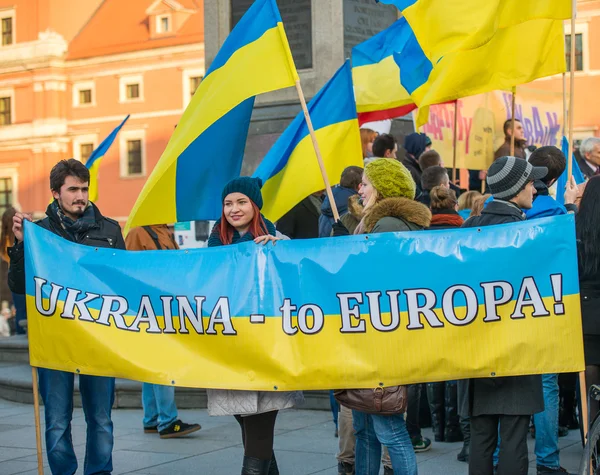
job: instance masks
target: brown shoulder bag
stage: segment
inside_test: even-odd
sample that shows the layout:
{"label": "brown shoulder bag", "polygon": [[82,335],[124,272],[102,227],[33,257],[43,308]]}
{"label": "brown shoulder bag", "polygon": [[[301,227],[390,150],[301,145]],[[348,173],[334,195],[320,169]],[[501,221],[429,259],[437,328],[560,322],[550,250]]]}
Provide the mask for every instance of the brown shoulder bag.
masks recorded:
{"label": "brown shoulder bag", "polygon": [[336,400],[345,407],[370,414],[387,415],[401,414],[406,412],[408,395],[407,386],[394,386],[390,387],[380,387],[373,389],[355,389],[335,390],[334,395]]}

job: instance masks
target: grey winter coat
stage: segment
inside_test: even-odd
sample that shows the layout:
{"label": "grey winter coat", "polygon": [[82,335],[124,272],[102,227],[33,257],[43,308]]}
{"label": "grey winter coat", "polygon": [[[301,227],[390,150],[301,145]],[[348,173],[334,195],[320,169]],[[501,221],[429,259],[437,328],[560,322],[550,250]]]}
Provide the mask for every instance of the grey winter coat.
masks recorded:
{"label": "grey winter coat", "polygon": [[222,390],[211,390],[207,390],[208,400],[208,411],[210,416],[239,415],[250,415],[263,413],[291,408],[303,402],[303,395],[301,391],[284,392],[258,391]]}

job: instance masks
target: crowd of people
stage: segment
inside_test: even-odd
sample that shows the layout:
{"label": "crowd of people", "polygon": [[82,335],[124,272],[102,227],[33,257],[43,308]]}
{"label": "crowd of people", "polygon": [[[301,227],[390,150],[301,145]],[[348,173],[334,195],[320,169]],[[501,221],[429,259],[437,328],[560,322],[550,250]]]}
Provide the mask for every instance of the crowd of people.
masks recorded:
{"label": "crowd of people", "polygon": [[[515,140],[520,152],[512,155],[503,149],[483,176],[487,188],[468,191],[455,184],[426,134],[411,134],[404,139],[402,158],[394,136],[362,129],[364,167],[345,168],[332,194],[341,219],[334,220],[331,202],[321,192],[310,195],[274,224],[262,215],[261,180],[243,176],[228,183],[221,194],[222,214],[208,238],[208,247],[230,246],[249,241],[261,246],[284,239],[325,238],[387,232],[416,232],[497,225],[575,212],[580,274],[587,384],[600,383],[600,324],[594,313],[600,297],[600,177],[600,139],[589,139],[581,145],[578,156],[589,179],[582,187],[569,180],[565,190],[552,190],[566,166],[566,159],[557,147],[540,147],[525,156],[523,139]],[[433,443],[464,442],[457,459],[469,463],[469,475],[525,475],[528,471],[527,436],[534,426],[537,475],[568,473],[560,465],[558,439],[561,431],[576,428],[574,380],[554,374],[439,382],[384,389],[402,396],[404,402],[394,414],[372,414],[337,401],[338,393],[331,393],[331,405],[339,443],[338,474],[377,475],[383,463],[385,474],[417,474],[417,453],[429,450]],[[89,170],[75,159],[60,161],[50,172],[50,186],[54,198],[43,219],[36,224],[68,240],[88,246],[135,250],[178,249],[167,225],[134,228],[124,241],[118,222],[103,216],[97,206],[88,200]],[[244,451],[242,475],[274,475],[280,473],[273,448],[277,411],[296,406],[302,401],[302,392],[236,391],[225,389],[208,390],[208,411],[211,415],[234,416],[239,424]],[[74,374],[39,368],[40,392],[45,405],[47,457],[53,475],[74,474],[78,467],[71,437]],[[114,378],[80,375],[80,390],[88,429],[84,475],[112,473]],[[201,429],[198,424],[187,424],[178,419],[173,388],[143,384],[144,432],[159,434],[161,438],[180,437]],[[15,296],[25,294],[25,265],[23,221],[32,217],[12,210],[2,227],[2,244],[9,261],[8,285]],[[431,424],[434,442],[422,435],[421,428]],[[554,199],[555,193],[564,194],[564,206]],[[508,144],[513,130],[505,128]]]}

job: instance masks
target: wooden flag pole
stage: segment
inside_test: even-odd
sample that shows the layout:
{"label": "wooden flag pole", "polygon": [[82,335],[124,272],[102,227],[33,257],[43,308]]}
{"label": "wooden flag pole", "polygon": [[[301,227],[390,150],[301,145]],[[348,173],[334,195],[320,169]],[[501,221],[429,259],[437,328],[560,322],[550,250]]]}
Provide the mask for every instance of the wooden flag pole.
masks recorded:
{"label": "wooden flag pole", "polygon": [[563,119],[562,134],[565,138],[567,134],[568,107],[567,96],[567,84],[566,73],[563,73]]}
{"label": "wooden flag pole", "polygon": [[38,378],[37,368],[32,366],[32,384],[34,405],[35,419],[36,441],[37,451],[38,473],[40,475],[44,475],[43,462],[42,447],[41,432],[40,409],[39,399]]}
{"label": "wooden flag pole", "polygon": [[456,165],[457,157],[457,136],[458,114],[458,100],[455,100],[454,109],[454,121],[453,144],[453,167],[452,182],[456,185],[456,175],[457,169]]}
{"label": "wooden flag pole", "polygon": [[576,39],[575,30],[575,25],[577,6],[576,0],[572,0],[571,32],[570,63],[570,87],[569,108],[568,113],[569,123],[568,146],[568,157],[567,161],[568,167],[568,180],[570,181],[572,174],[573,137],[574,127],[574,107],[575,85],[575,79],[574,75],[576,62],[575,61],[575,37]]}
{"label": "wooden flag pole", "polygon": [[515,119],[516,97],[516,86],[513,86],[512,91],[512,105],[511,134],[511,138],[510,155],[514,157],[515,149]]}
{"label": "wooden flag pole", "polygon": [[334,221],[338,221],[340,218],[338,210],[334,199],[324,163],[313,126],[299,79],[298,78],[295,82],[296,87],[303,111],[312,142],[323,179],[326,188],[326,192],[329,199],[332,210]]}
{"label": "wooden flag pole", "polygon": [[588,411],[588,399],[585,371],[579,373],[580,394],[581,400],[581,406],[582,412],[581,417],[583,424],[584,442],[587,436],[589,428]]}

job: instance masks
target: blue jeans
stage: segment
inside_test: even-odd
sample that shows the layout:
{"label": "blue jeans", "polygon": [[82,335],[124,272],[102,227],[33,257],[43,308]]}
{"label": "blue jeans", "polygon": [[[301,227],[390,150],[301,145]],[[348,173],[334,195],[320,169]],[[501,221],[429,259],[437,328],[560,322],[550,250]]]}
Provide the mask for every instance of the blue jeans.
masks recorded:
{"label": "blue jeans", "polygon": [[[46,426],[45,435],[48,460],[52,475],[74,475],[77,469],[77,459],[73,449],[71,426],[73,407],[74,373],[38,368],[40,393],[45,407],[45,420]],[[86,454],[84,464],[84,475],[93,475],[108,474],[112,473],[113,425],[111,418],[111,411],[114,400],[114,378],[79,375],[79,384],[85,418],[87,425]]]}
{"label": "blue jeans", "polygon": [[559,395],[558,374],[548,374],[542,375],[543,391],[545,410],[542,412],[534,415],[535,432],[536,436],[535,446],[536,464],[552,468],[560,468],[558,437],[559,415]]}
{"label": "blue jeans", "polygon": [[379,475],[382,445],[387,446],[395,475],[417,475],[417,461],[410,438],[407,431],[404,416],[400,414],[388,416],[369,414],[353,410],[353,422],[356,438],[355,471],[356,475]]}
{"label": "blue jeans", "polygon": [[145,428],[157,426],[159,431],[163,430],[173,423],[177,418],[178,414],[175,402],[175,388],[172,386],[167,386],[147,383],[143,383],[142,390],[142,400],[144,412],[143,424]]}
{"label": "blue jeans", "polygon": [[26,320],[27,316],[26,311],[26,298],[24,294],[20,294],[12,293],[13,303],[15,307],[16,314],[15,318],[16,334],[26,334],[25,329],[21,327],[19,323]]}
{"label": "blue jeans", "polygon": [[334,391],[330,390],[329,394],[330,400],[330,406],[332,413],[333,417],[333,421],[337,430],[338,427],[338,421],[339,405],[337,401],[334,396]]}

